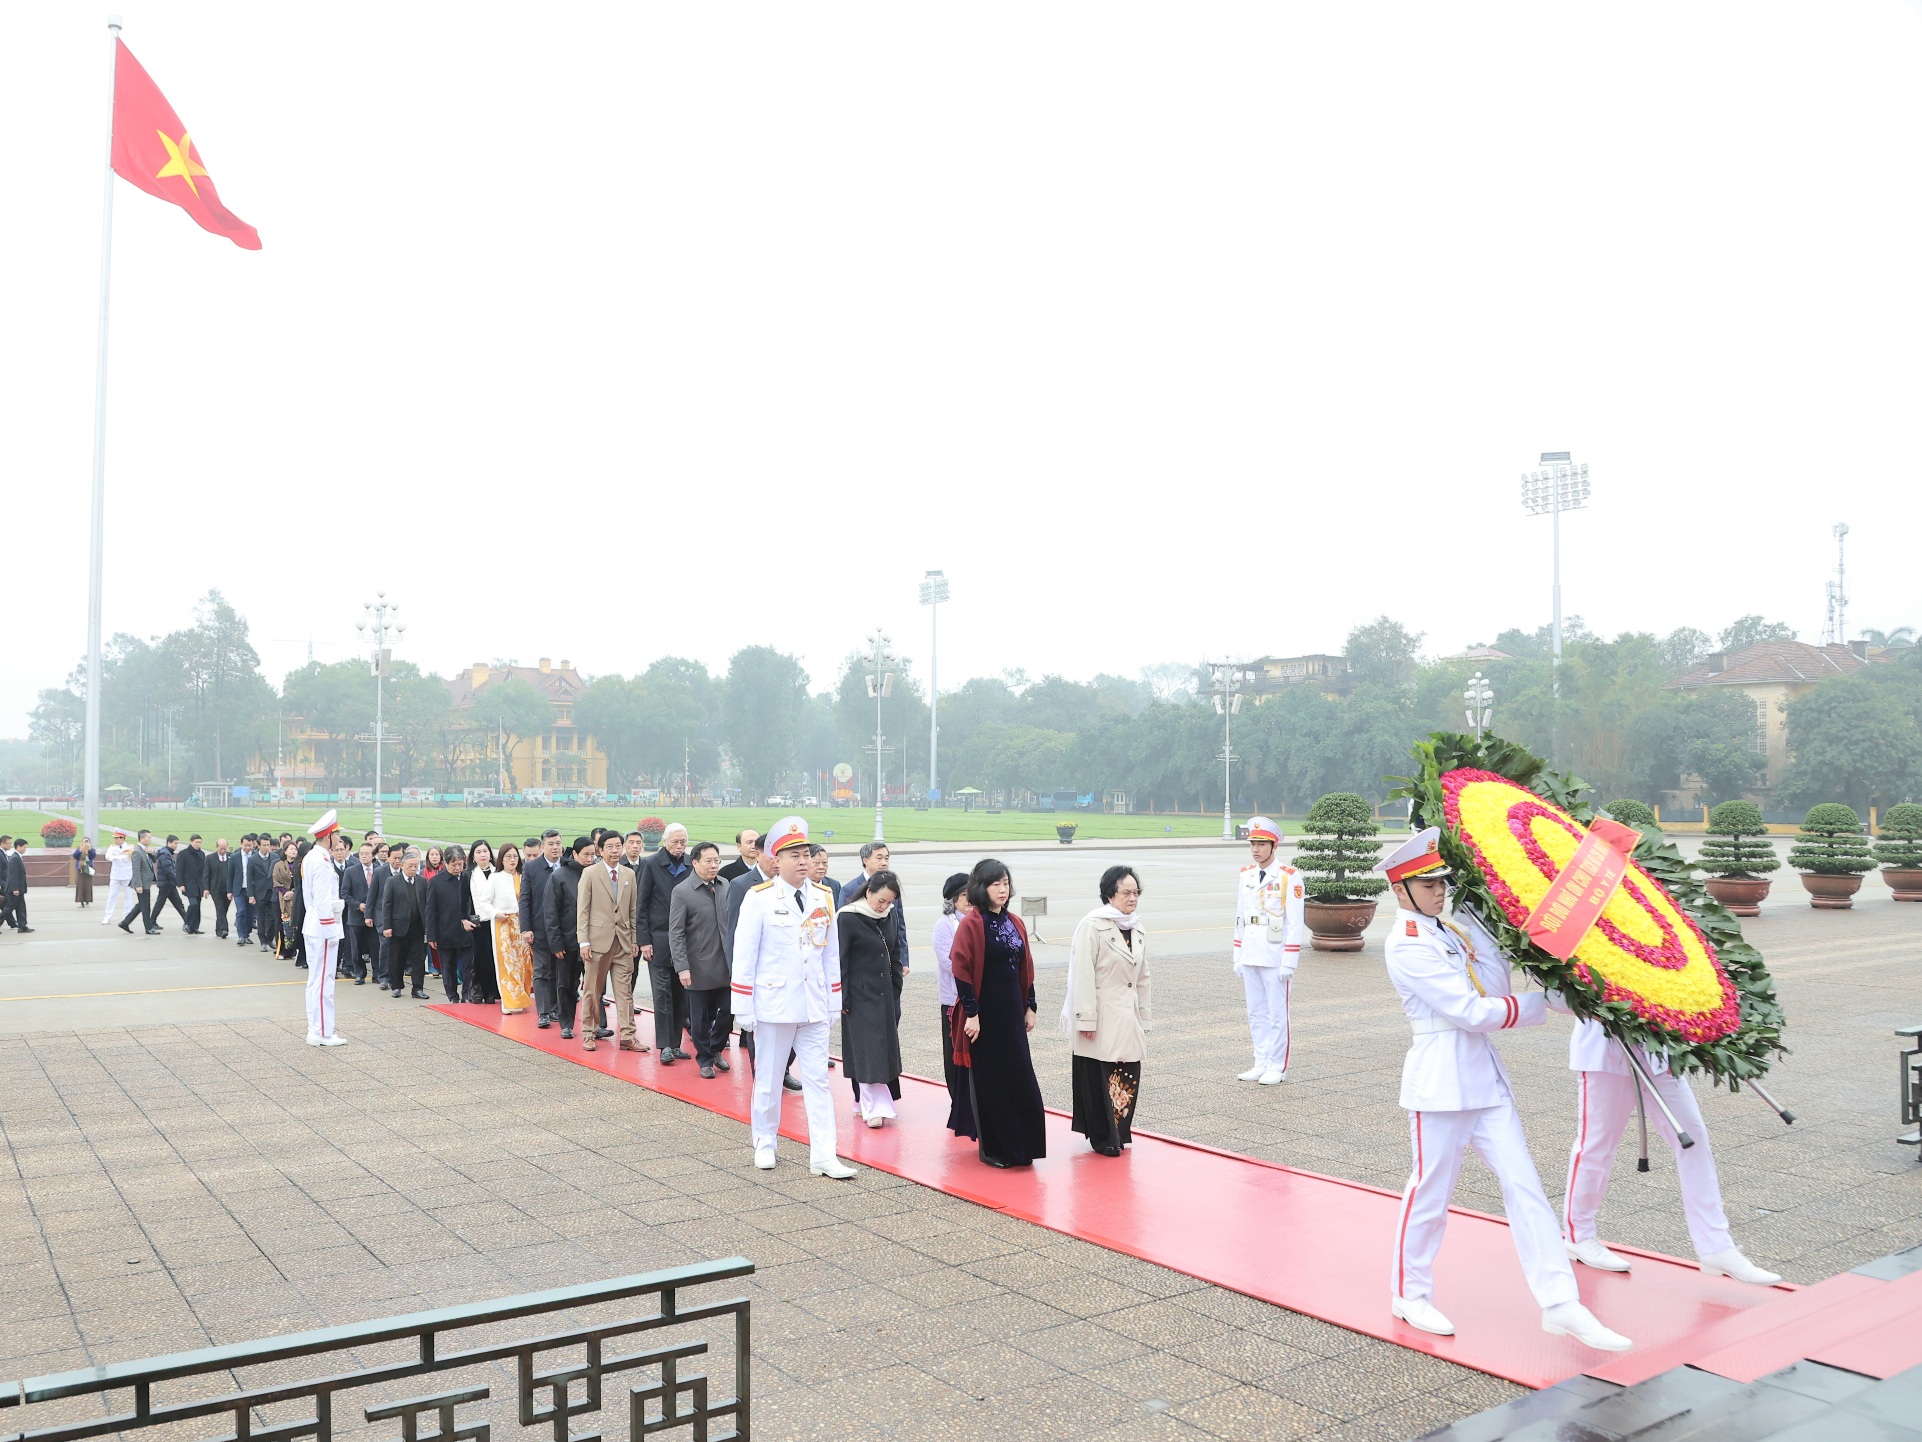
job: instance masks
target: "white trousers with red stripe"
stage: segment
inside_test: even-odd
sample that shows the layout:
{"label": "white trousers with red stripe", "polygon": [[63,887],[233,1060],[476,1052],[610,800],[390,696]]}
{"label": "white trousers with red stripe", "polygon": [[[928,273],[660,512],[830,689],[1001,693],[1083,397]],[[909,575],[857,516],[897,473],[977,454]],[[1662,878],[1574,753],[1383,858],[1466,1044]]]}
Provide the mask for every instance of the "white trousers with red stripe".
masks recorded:
{"label": "white trousers with red stripe", "polygon": [[1238,965],[1237,969],[1243,980],[1255,1064],[1266,1070],[1286,1071],[1291,1038],[1289,1003],[1292,974],[1283,975],[1278,968]]}
{"label": "white trousers with red stripe", "polygon": [[332,1037],[336,1029],[335,998],[335,971],[339,957],[339,942],[337,934],[321,937],[308,933],[305,937],[309,973],[305,989],[308,1033],[309,1037]]}
{"label": "white trousers with red stripe", "polygon": [[[1636,1105],[1636,1082],[1632,1076],[1602,1071],[1579,1071],[1578,1131],[1571,1152],[1563,1217],[1564,1234],[1573,1242],[1596,1239],[1598,1214],[1607,1190],[1620,1141]],[[1696,1100],[1686,1081],[1665,1073],[1653,1077],[1656,1089],[1696,1144],[1684,1151],[1660,1109],[1651,1098],[1647,1106],[1648,1123],[1668,1144],[1675,1159],[1690,1235],[1699,1257],[1734,1248],[1706,1129]]]}
{"label": "white trousers with red stripe", "polygon": [[1553,1209],[1547,1201],[1512,1100],[1474,1110],[1410,1112],[1410,1132],[1415,1164],[1399,1214],[1390,1290],[1413,1301],[1433,1298],[1432,1264],[1443,1240],[1450,1202],[1466,1149],[1472,1147],[1499,1179],[1508,1226],[1530,1288],[1542,1309],[1580,1298]]}
{"label": "white trousers with red stripe", "polygon": [[808,1122],[811,1165],[826,1165],[836,1154],[836,1115],[827,1075],[829,1023],[783,1023],[758,1021],[753,1029],[756,1056],[751,1109],[751,1132],[756,1147],[777,1142],[785,1091],[783,1059],[793,1050],[795,1072],[801,1084]]}

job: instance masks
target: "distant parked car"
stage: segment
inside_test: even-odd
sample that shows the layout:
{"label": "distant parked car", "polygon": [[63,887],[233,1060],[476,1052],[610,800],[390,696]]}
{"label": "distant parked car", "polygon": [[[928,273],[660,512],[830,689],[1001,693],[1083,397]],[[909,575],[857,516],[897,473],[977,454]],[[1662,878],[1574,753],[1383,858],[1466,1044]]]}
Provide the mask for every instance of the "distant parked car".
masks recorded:
{"label": "distant parked car", "polygon": [[818,807],[820,803],[817,798],[811,795],[804,795],[799,798],[798,805],[805,808]]}
{"label": "distant parked car", "polygon": [[795,804],[792,798],[785,794],[775,794],[768,797],[765,804],[771,807],[789,807]]}

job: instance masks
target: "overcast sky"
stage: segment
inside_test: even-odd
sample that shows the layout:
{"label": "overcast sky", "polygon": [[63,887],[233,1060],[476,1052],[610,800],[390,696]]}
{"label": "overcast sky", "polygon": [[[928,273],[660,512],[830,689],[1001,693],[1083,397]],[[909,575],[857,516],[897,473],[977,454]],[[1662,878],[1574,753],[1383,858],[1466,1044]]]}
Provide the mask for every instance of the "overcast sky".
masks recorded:
{"label": "overcast sky", "polygon": [[[1548,448],[1591,463],[1595,502],[1564,526],[1564,608],[1602,631],[1715,626],[1757,610],[1819,640],[1836,520],[1850,523],[1850,628],[1922,623],[1916,576],[1922,10],[1904,0],[1809,3],[1205,4],[276,5],[125,0],[125,39],[186,123],[228,207],[260,230],[257,254],[200,231],[182,211],[116,182],[105,630],[161,634],[216,585],[248,616],[269,674],[351,654],[361,602],[383,587],[412,621],[401,655],[446,673],[477,659],[566,657],[593,674],[769,641],[803,657],[819,687],[877,623],[926,671],[922,571],[946,569],[940,674],[1134,672],[1147,662],[1338,649],[1351,625],[1385,611],[1424,632],[1434,655],[1549,617],[1548,521],[1522,515],[1518,478]],[[96,0],[17,0],[0,9],[0,129],[8,144],[0,466],[10,622],[0,681],[0,734],[23,734],[34,697],[83,655],[107,36]]]}

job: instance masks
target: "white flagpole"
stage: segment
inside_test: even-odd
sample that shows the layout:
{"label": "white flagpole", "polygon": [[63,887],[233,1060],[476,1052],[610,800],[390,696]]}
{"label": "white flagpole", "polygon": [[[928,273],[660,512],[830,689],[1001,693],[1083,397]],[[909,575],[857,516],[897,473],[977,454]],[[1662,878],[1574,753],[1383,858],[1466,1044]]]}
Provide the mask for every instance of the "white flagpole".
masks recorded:
{"label": "white flagpole", "polygon": [[84,835],[99,841],[100,773],[100,720],[106,411],[113,189],[114,175],[112,164],[114,83],[121,21],[118,15],[108,16],[109,33],[107,130],[103,168],[103,225],[101,246],[92,491],[88,633],[88,660],[85,707]]}

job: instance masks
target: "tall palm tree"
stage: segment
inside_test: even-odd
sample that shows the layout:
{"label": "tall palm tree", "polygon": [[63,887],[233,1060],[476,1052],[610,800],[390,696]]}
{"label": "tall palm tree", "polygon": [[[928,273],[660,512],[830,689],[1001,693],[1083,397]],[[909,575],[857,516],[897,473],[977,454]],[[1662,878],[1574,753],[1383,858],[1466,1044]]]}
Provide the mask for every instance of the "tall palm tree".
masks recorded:
{"label": "tall palm tree", "polygon": [[1865,641],[1871,646],[1892,649],[1910,648],[1916,645],[1917,626],[1902,626],[1889,631],[1866,629],[1862,634]]}

